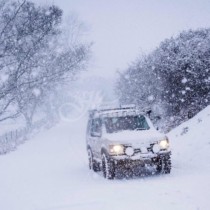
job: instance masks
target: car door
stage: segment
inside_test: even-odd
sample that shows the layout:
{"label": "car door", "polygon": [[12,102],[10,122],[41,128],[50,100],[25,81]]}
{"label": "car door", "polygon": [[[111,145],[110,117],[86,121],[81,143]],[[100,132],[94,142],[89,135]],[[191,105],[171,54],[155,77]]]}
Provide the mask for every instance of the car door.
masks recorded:
{"label": "car door", "polygon": [[100,118],[96,118],[92,120],[91,130],[90,134],[91,133],[90,137],[91,139],[91,145],[90,145],[92,149],[93,155],[96,158],[100,158],[99,153],[100,155],[100,147],[99,149],[101,134],[101,129],[102,131],[101,125],[102,127],[101,123],[101,119]]}

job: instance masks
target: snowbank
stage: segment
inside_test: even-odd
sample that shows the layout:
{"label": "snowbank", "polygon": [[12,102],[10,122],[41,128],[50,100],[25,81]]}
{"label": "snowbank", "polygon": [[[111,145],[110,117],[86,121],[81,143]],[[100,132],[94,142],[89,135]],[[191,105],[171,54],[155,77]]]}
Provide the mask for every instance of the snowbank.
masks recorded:
{"label": "snowbank", "polygon": [[168,134],[171,141],[172,146],[173,150],[173,157],[174,167],[182,168],[186,170],[190,170],[194,171],[198,170],[202,172],[202,171],[206,171],[210,172],[210,162],[208,161],[210,158],[210,151],[209,153],[210,147],[210,106],[209,106],[195,116],[195,117],[179,126]]}

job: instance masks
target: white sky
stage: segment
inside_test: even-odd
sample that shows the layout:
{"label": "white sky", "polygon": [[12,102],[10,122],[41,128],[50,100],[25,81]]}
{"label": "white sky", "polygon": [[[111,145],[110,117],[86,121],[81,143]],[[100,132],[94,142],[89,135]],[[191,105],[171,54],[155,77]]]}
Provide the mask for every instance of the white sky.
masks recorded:
{"label": "white sky", "polygon": [[200,28],[203,27],[210,27],[210,0],[34,0],[35,2],[44,3],[53,3],[59,6],[64,10],[64,14],[67,15],[71,12],[76,13],[79,17],[79,19],[86,23],[89,27],[88,36],[88,40],[93,41],[94,44],[92,48],[93,56],[88,74],[103,76],[108,78],[116,76],[115,75],[116,70],[123,70],[133,61],[142,53],[146,53],[157,47],[161,41],[172,36],[177,34],[183,30]]}

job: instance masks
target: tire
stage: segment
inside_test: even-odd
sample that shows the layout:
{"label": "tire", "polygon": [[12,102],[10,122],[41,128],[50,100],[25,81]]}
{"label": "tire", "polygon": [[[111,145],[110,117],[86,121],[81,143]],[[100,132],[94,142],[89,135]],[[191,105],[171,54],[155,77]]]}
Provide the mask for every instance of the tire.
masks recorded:
{"label": "tire", "polygon": [[100,171],[100,168],[98,163],[93,159],[93,155],[91,150],[89,147],[87,151],[88,153],[88,157],[89,165],[89,169],[94,171],[95,172]]}
{"label": "tire", "polygon": [[107,155],[103,153],[102,156],[102,170],[104,178],[109,179],[114,179],[115,177],[115,168],[114,163]]}
{"label": "tire", "polygon": [[157,165],[157,173],[162,174],[170,174],[171,170],[171,160],[170,156],[162,156],[164,157],[160,157],[158,160]]}

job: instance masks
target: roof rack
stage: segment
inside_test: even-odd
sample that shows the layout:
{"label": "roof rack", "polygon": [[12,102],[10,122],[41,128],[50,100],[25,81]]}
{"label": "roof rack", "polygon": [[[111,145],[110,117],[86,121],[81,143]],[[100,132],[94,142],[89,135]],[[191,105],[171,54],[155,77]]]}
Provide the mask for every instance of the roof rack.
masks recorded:
{"label": "roof rack", "polygon": [[151,110],[152,109],[139,110],[135,105],[131,104],[132,105],[121,105],[117,107],[107,107],[107,106],[103,108],[103,107],[99,109],[90,110],[89,113],[91,118],[94,117],[101,116],[105,116],[109,117],[118,116],[132,115],[141,114],[145,114],[149,116],[150,118]]}
{"label": "roof rack", "polygon": [[104,105],[99,107],[100,108],[96,109],[95,110],[103,112],[102,111],[120,110],[127,109],[136,109],[136,105],[132,104],[128,104],[130,105],[125,105],[113,106],[109,106],[105,105],[104,107]]}

